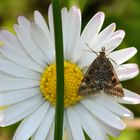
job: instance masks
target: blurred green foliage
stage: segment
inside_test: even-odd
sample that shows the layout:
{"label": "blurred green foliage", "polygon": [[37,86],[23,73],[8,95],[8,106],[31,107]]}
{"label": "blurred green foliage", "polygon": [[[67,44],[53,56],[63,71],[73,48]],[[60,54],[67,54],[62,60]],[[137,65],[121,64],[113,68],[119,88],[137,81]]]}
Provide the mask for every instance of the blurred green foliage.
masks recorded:
{"label": "blurred green foliage", "polygon": [[116,138],[110,137],[110,140],[139,140],[140,138],[140,131],[138,130],[130,129],[126,129],[126,130],[122,132],[120,136]]}
{"label": "blurred green foliage", "polygon": [[[135,46],[138,50],[138,52],[136,56],[132,58],[129,62],[136,63],[140,65],[140,32],[140,0],[62,0],[62,5],[67,7],[69,8],[73,5],[77,6],[81,9],[82,13],[82,29],[97,11],[104,11],[106,15],[104,26],[105,27],[109,24],[113,22],[117,23],[117,29],[121,29],[125,30],[126,34],[126,36],[123,42],[120,46],[119,48],[124,48],[130,46]],[[33,14],[34,10],[39,10],[44,16],[47,20],[47,11],[48,7],[51,2],[51,0],[21,0],[23,1],[15,0],[0,0],[0,29],[7,29],[13,32],[14,32],[13,27],[12,29],[13,26],[16,22],[17,18],[19,15],[23,15],[30,19],[31,20],[33,20]],[[139,140],[140,138],[140,130],[128,129],[127,129],[117,138],[111,138],[111,140]],[[131,80],[123,82],[123,86],[127,88],[140,94],[140,75],[135,78]],[[4,128],[0,128],[0,140],[11,140],[13,134],[18,124],[12,126]],[[136,117],[140,117],[140,112],[139,105],[135,105],[133,106],[127,105],[127,107],[133,111]]]}

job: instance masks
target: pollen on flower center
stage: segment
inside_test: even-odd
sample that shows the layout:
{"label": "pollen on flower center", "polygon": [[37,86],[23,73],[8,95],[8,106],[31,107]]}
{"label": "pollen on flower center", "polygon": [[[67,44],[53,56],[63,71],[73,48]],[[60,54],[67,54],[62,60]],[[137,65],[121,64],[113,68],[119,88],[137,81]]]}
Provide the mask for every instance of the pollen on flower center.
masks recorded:
{"label": "pollen on flower center", "polygon": [[[64,107],[67,107],[71,105],[76,103],[82,99],[82,96],[79,96],[77,92],[80,84],[83,77],[83,74],[79,67],[76,65],[67,61],[64,61],[64,74],[65,86],[64,103]],[[40,88],[41,92],[46,100],[47,100],[53,105],[57,104],[56,103],[56,64],[53,64],[51,65],[45,69],[41,77],[40,84]]]}

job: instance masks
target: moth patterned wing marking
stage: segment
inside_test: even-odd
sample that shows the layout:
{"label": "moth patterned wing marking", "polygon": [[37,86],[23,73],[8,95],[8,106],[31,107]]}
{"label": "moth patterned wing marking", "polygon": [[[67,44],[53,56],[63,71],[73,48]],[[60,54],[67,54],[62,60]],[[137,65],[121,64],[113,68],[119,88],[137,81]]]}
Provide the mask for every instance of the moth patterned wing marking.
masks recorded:
{"label": "moth patterned wing marking", "polygon": [[101,90],[99,84],[98,78],[97,77],[97,73],[99,68],[97,62],[98,64],[98,56],[92,63],[88,69],[85,75],[84,76],[84,77],[80,86],[78,90],[78,94],[82,96],[86,96],[88,95],[95,94]]}
{"label": "moth patterned wing marking", "polygon": [[104,92],[107,94],[116,96],[121,97],[125,96],[124,95],[123,89],[121,84],[117,84],[116,86],[112,86],[107,84],[105,84]]}
{"label": "moth patterned wing marking", "polygon": [[79,88],[78,93],[79,95],[84,96],[93,94],[93,92],[94,92],[92,88],[91,88],[84,82],[82,82]]}
{"label": "moth patterned wing marking", "polygon": [[124,95],[123,88],[120,82],[114,69],[112,64],[111,63],[107,57],[106,60],[106,67],[108,68],[104,68],[104,70],[105,74],[104,72],[105,78],[104,76],[103,90],[106,94],[113,95],[120,97],[123,97]]}

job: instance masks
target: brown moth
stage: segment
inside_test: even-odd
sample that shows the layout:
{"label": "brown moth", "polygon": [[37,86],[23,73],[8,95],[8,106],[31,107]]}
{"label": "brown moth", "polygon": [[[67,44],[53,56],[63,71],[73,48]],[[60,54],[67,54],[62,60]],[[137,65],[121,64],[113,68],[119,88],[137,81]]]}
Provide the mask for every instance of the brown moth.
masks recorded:
{"label": "brown moth", "polygon": [[[105,94],[112,95],[120,97],[123,97],[124,95],[123,88],[121,84],[113,67],[113,66],[110,61],[109,58],[106,57],[105,48],[106,47],[102,47],[101,51],[98,56],[97,52],[97,57],[92,63],[88,69],[83,79],[82,80],[81,84],[78,90],[78,94],[82,96],[85,96],[95,94],[101,91],[103,91]],[[92,51],[94,52],[93,49]]]}

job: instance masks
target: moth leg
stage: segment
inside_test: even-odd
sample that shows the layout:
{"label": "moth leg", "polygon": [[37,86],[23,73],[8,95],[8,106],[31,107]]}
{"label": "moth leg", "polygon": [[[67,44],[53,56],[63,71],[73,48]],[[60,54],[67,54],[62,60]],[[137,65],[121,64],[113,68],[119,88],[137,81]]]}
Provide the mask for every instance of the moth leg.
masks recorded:
{"label": "moth leg", "polygon": [[120,65],[116,63],[112,58],[107,58],[112,61],[116,66],[117,67]]}

